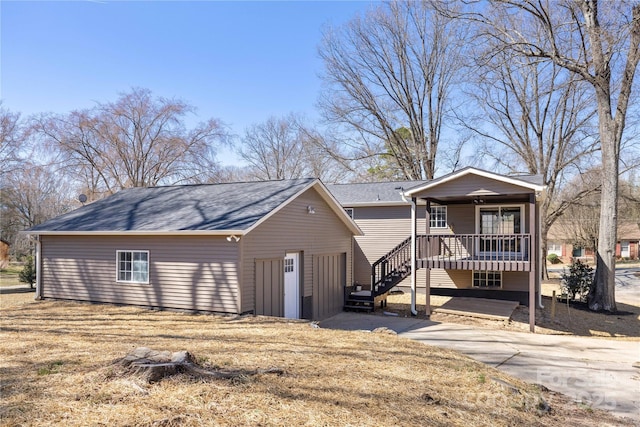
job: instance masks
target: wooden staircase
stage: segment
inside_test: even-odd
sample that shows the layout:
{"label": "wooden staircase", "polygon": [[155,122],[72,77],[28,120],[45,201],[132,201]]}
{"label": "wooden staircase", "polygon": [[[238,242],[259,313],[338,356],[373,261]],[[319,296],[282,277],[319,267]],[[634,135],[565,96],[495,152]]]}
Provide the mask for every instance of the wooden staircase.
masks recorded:
{"label": "wooden staircase", "polygon": [[344,309],[370,312],[374,310],[377,303],[380,303],[381,307],[386,306],[386,299],[391,289],[411,274],[411,237],[409,237],[395,247],[385,255],[372,264],[371,283],[371,290],[365,290],[357,291],[355,286],[345,286],[345,300]]}

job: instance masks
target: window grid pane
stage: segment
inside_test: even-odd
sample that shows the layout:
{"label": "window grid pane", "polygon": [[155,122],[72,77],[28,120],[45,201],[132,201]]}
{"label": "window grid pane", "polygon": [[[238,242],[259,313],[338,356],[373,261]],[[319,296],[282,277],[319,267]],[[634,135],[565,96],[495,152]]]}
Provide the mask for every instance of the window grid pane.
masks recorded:
{"label": "window grid pane", "polygon": [[473,271],[473,286],[476,287],[486,288],[495,287],[500,288],[502,281],[502,273],[498,271]]}
{"label": "window grid pane", "polygon": [[148,253],[140,251],[118,251],[118,265],[117,280],[124,282],[131,282],[148,283],[149,279],[149,272]]}
{"label": "window grid pane", "polygon": [[430,213],[430,227],[435,228],[447,228],[447,206],[432,206]]}

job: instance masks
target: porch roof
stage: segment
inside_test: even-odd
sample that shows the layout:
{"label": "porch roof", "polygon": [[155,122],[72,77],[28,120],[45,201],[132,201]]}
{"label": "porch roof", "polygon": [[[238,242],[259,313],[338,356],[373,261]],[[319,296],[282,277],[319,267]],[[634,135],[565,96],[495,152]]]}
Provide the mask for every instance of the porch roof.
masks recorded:
{"label": "porch roof", "polygon": [[538,195],[546,189],[542,182],[542,177],[537,175],[515,176],[507,176],[471,167],[468,167],[409,189],[404,193],[409,197],[413,197],[421,199],[430,199],[445,203],[455,203],[455,201],[475,199],[483,203],[494,201],[511,201],[528,199],[528,195],[532,193]]}

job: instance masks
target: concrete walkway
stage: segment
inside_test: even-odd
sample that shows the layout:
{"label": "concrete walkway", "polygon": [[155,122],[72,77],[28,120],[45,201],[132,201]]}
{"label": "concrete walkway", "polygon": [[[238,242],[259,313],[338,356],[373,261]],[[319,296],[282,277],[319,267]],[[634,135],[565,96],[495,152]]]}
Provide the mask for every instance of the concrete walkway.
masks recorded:
{"label": "concrete walkway", "polygon": [[433,313],[439,313],[459,315],[496,320],[508,321],[519,304],[517,301],[510,301],[481,298],[459,297],[451,298],[451,299],[439,307],[434,308]]}
{"label": "concrete walkway", "polygon": [[493,330],[464,325],[439,323],[421,319],[344,312],[319,323],[322,328],[349,330],[371,330],[384,326],[397,332],[400,336],[431,345],[453,349],[528,382],[542,384],[550,389],[564,394],[591,407],[609,410],[618,415],[640,420],[640,368],[632,366],[640,362],[640,342],[620,341],[571,336],[535,334]]}

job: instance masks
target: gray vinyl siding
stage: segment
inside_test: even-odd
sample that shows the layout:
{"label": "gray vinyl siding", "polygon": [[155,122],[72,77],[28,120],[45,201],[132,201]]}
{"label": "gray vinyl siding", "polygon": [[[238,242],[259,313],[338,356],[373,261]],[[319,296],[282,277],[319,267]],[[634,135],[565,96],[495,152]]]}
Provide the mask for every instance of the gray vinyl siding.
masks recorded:
{"label": "gray vinyl siding", "polygon": [[[371,279],[371,265],[381,257],[411,235],[411,210],[409,205],[403,206],[388,206],[354,207],[354,220],[361,229],[365,235],[355,237],[354,250],[354,280],[363,285],[370,285]],[[426,211],[424,206],[417,206],[417,230],[419,234],[426,230],[426,223],[425,219]],[[417,283],[424,287],[425,279],[425,272],[421,268],[417,275]],[[400,285],[405,286],[410,285],[410,279],[406,279]]]}
{"label": "gray vinyl siding", "polygon": [[464,196],[477,196],[499,195],[504,196],[518,194],[530,193],[533,191],[526,188],[501,181],[475,175],[465,175],[454,180],[439,184],[422,192],[411,195],[418,198],[427,197],[438,198]]}
{"label": "gray vinyl siding", "polygon": [[[431,269],[431,287],[438,288],[447,288],[468,289],[473,288],[473,271],[469,270],[457,270]],[[502,286],[501,290],[514,291],[528,291],[529,281],[529,276],[528,272],[502,272]],[[425,286],[423,281],[422,286]]]}
{"label": "gray vinyl siding", "polygon": [[449,233],[445,233],[443,229],[432,229],[430,234],[472,234],[476,233],[475,218],[475,209],[474,205],[468,205],[461,204],[457,205],[447,205],[447,218],[449,229],[448,228]]}
{"label": "gray vinyl siding", "polygon": [[[239,306],[238,277],[238,244],[227,242],[224,237],[204,236],[48,236],[41,236],[42,248],[42,296],[46,298],[77,300],[228,313],[237,313]],[[116,282],[116,254],[117,250],[141,250],[149,252],[149,284]]]}
{"label": "gray vinyl siding", "polygon": [[[313,296],[313,256],[317,254],[346,254],[347,271],[345,283],[351,283],[352,236],[351,232],[313,188],[311,188],[299,196],[241,239],[243,264],[242,269],[242,312],[254,311],[256,307],[256,297],[255,260],[260,259],[272,259],[283,258],[287,252],[301,252],[300,265],[302,271],[302,298]],[[306,206],[313,206],[315,213],[309,214]]]}

